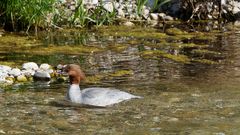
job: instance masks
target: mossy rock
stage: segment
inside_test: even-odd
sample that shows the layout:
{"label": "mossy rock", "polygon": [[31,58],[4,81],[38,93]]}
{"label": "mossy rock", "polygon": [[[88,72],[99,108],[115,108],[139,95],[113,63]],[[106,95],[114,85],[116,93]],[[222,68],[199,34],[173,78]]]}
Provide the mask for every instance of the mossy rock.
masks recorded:
{"label": "mossy rock", "polygon": [[177,28],[169,28],[164,32],[167,34],[173,36],[180,35],[184,35],[188,33]]}
{"label": "mossy rock", "polygon": [[164,33],[159,32],[157,29],[151,28],[134,27],[133,28],[132,26],[130,30],[129,27],[123,26],[117,26],[119,27],[113,26],[107,26],[109,27],[103,26],[105,27],[100,27],[97,31],[102,34],[101,35],[105,36],[109,36],[126,37],[130,37],[141,38],[158,39],[167,38],[168,36]]}
{"label": "mossy rock", "polygon": [[110,45],[108,48],[113,51],[117,52],[121,52],[127,49],[129,47],[126,45]]}
{"label": "mossy rock", "polygon": [[115,72],[111,74],[110,75],[110,76],[115,77],[119,77],[129,75],[133,75],[134,72],[131,70],[120,70]]}
{"label": "mossy rock", "polygon": [[179,54],[177,55],[170,54],[160,50],[152,50],[154,51],[149,50],[147,51],[143,51],[142,54],[145,58],[149,58],[160,57],[170,59],[174,61],[187,64],[188,63],[190,63],[191,59],[188,58],[188,56]]}
{"label": "mossy rock", "polygon": [[91,83],[94,84],[102,82],[101,81],[104,77],[104,75],[96,75],[94,76],[87,76],[85,80],[83,81],[86,83]]}
{"label": "mossy rock", "polygon": [[22,75],[19,76],[18,75],[16,80],[19,82],[27,82],[28,80],[26,76]]}

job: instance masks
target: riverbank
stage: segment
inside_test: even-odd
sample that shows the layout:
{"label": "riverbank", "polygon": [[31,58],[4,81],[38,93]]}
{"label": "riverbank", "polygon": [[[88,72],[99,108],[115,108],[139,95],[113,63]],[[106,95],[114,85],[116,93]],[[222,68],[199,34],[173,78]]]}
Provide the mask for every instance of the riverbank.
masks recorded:
{"label": "riverbank", "polygon": [[[72,28],[72,27],[79,28],[107,25],[124,25],[128,26],[139,25],[144,25],[156,27],[162,27],[164,23],[179,21],[183,23],[187,23],[189,25],[196,26],[196,22],[202,21],[206,21],[209,28],[205,28],[206,32],[213,29],[219,29],[227,23],[236,21],[239,19],[240,7],[240,3],[237,1],[225,1],[215,2],[211,0],[205,1],[193,2],[186,0],[181,1],[177,0],[162,0],[157,2],[153,0],[137,0],[131,1],[121,0],[117,1],[109,0],[102,0],[101,2],[97,0],[86,0],[82,1],[78,0],[58,0],[42,1],[34,0],[30,2],[21,2],[13,1],[12,3],[0,2],[0,6],[2,9],[0,12],[1,24],[4,29],[8,31],[19,31],[23,30],[27,32],[30,30],[36,32],[42,30]],[[31,5],[37,5],[35,6],[29,6]]]}

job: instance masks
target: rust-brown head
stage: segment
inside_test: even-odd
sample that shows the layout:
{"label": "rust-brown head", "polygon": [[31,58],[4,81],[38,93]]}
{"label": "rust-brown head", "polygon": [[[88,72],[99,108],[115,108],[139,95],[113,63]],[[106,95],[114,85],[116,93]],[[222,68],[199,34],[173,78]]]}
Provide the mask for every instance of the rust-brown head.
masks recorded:
{"label": "rust-brown head", "polygon": [[81,69],[79,65],[74,64],[70,64],[65,67],[65,71],[68,73],[71,85],[72,84],[80,84],[80,81],[85,79],[85,75]]}

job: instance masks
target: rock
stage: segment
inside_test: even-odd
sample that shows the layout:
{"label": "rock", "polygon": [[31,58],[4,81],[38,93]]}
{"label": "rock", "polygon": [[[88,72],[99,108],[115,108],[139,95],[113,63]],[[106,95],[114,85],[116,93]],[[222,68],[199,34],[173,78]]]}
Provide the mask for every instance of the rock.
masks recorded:
{"label": "rock", "polygon": [[159,20],[158,14],[154,13],[150,13],[150,18],[153,20],[157,20],[155,21]]}
{"label": "rock", "polygon": [[7,77],[8,77],[8,72],[0,71],[0,77],[4,78]]}
{"label": "rock", "polygon": [[135,24],[129,21],[125,22],[122,24],[125,26],[132,27],[130,26],[135,26]]}
{"label": "rock", "polygon": [[34,81],[50,81],[51,79],[51,77],[49,73],[45,71],[39,71],[35,72],[35,74],[33,76]]}
{"label": "rock", "polygon": [[22,75],[21,74],[21,70],[17,68],[13,68],[9,73],[11,75],[15,77]]}
{"label": "rock", "polygon": [[9,72],[12,68],[8,66],[4,65],[0,65],[0,71],[5,72]]}
{"label": "rock", "polygon": [[0,37],[2,37],[2,35],[6,32],[4,30],[0,28]]}
{"label": "rock", "polygon": [[37,70],[39,68],[37,64],[33,62],[27,62],[29,63],[24,63],[22,66],[23,69],[30,70]]}
{"label": "rock", "polygon": [[233,14],[236,14],[240,12],[240,2],[236,1],[233,1],[232,3],[233,7],[230,8],[233,8],[229,10],[232,11]]}
{"label": "rock", "polygon": [[9,84],[13,84],[15,82],[15,78],[13,77],[6,77],[5,79],[5,83]]}
{"label": "rock", "polygon": [[114,10],[113,4],[110,2],[108,2],[104,4],[103,7],[105,9],[109,12],[113,12]]}
{"label": "rock", "polygon": [[17,81],[20,82],[27,82],[28,81],[25,75],[19,75],[21,76],[17,76]]}
{"label": "rock", "polygon": [[235,21],[234,24],[234,26],[239,27],[240,27],[240,21]]}
{"label": "rock", "polygon": [[153,132],[158,132],[162,129],[158,127],[156,128],[151,128],[149,129]]}
{"label": "rock", "polygon": [[175,36],[176,35],[180,35],[185,34],[185,32],[177,28],[170,28],[166,30],[166,34]]}
{"label": "rock", "polygon": [[154,20],[150,20],[149,23],[152,27],[154,27],[158,26],[159,22],[158,24],[158,21]]}
{"label": "rock", "polygon": [[28,77],[30,77],[34,75],[35,73],[35,71],[33,70],[22,70],[22,74]]}
{"label": "rock", "polygon": [[114,2],[114,7],[115,9],[119,9],[120,5],[118,2]]}
{"label": "rock", "polygon": [[159,20],[163,21],[164,19],[165,21],[166,14],[164,13],[160,13],[158,14]]}
{"label": "rock", "polygon": [[153,117],[153,122],[157,122],[155,123],[160,122],[160,118],[158,116],[154,116],[156,117]]}
{"label": "rock", "polygon": [[146,8],[144,8],[142,14],[145,20],[146,19],[149,17],[150,10]]}
{"label": "rock", "polygon": [[125,14],[123,10],[121,9],[117,9],[117,14],[118,12],[117,17],[120,18],[124,18],[125,16]]}
{"label": "rock", "polygon": [[165,15],[164,20],[169,21],[173,21],[174,19],[174,18],[170,16],[166,16]]}
{"label": "rock", "polygon": [[177,118],[171,117],[173,118],[169,118],[168,121],[171,122],[176,122],[180,120]]}
{"label": "rock", "polygon": [[51,66],[48,64],[45,63],[40,65],[40,70],[47,70],[51,69]]}

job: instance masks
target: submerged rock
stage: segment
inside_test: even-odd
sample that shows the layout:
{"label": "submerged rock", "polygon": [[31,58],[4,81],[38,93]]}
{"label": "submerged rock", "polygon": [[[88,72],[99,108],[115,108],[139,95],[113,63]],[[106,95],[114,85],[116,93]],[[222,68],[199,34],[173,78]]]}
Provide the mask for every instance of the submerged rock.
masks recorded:
{"label": "submerged rock", "polygon": [[51,77],[49,73],[45,71],[39,71],[35,72],[35,74],[33,76],[34,81],[50,81],[51,79]]}

